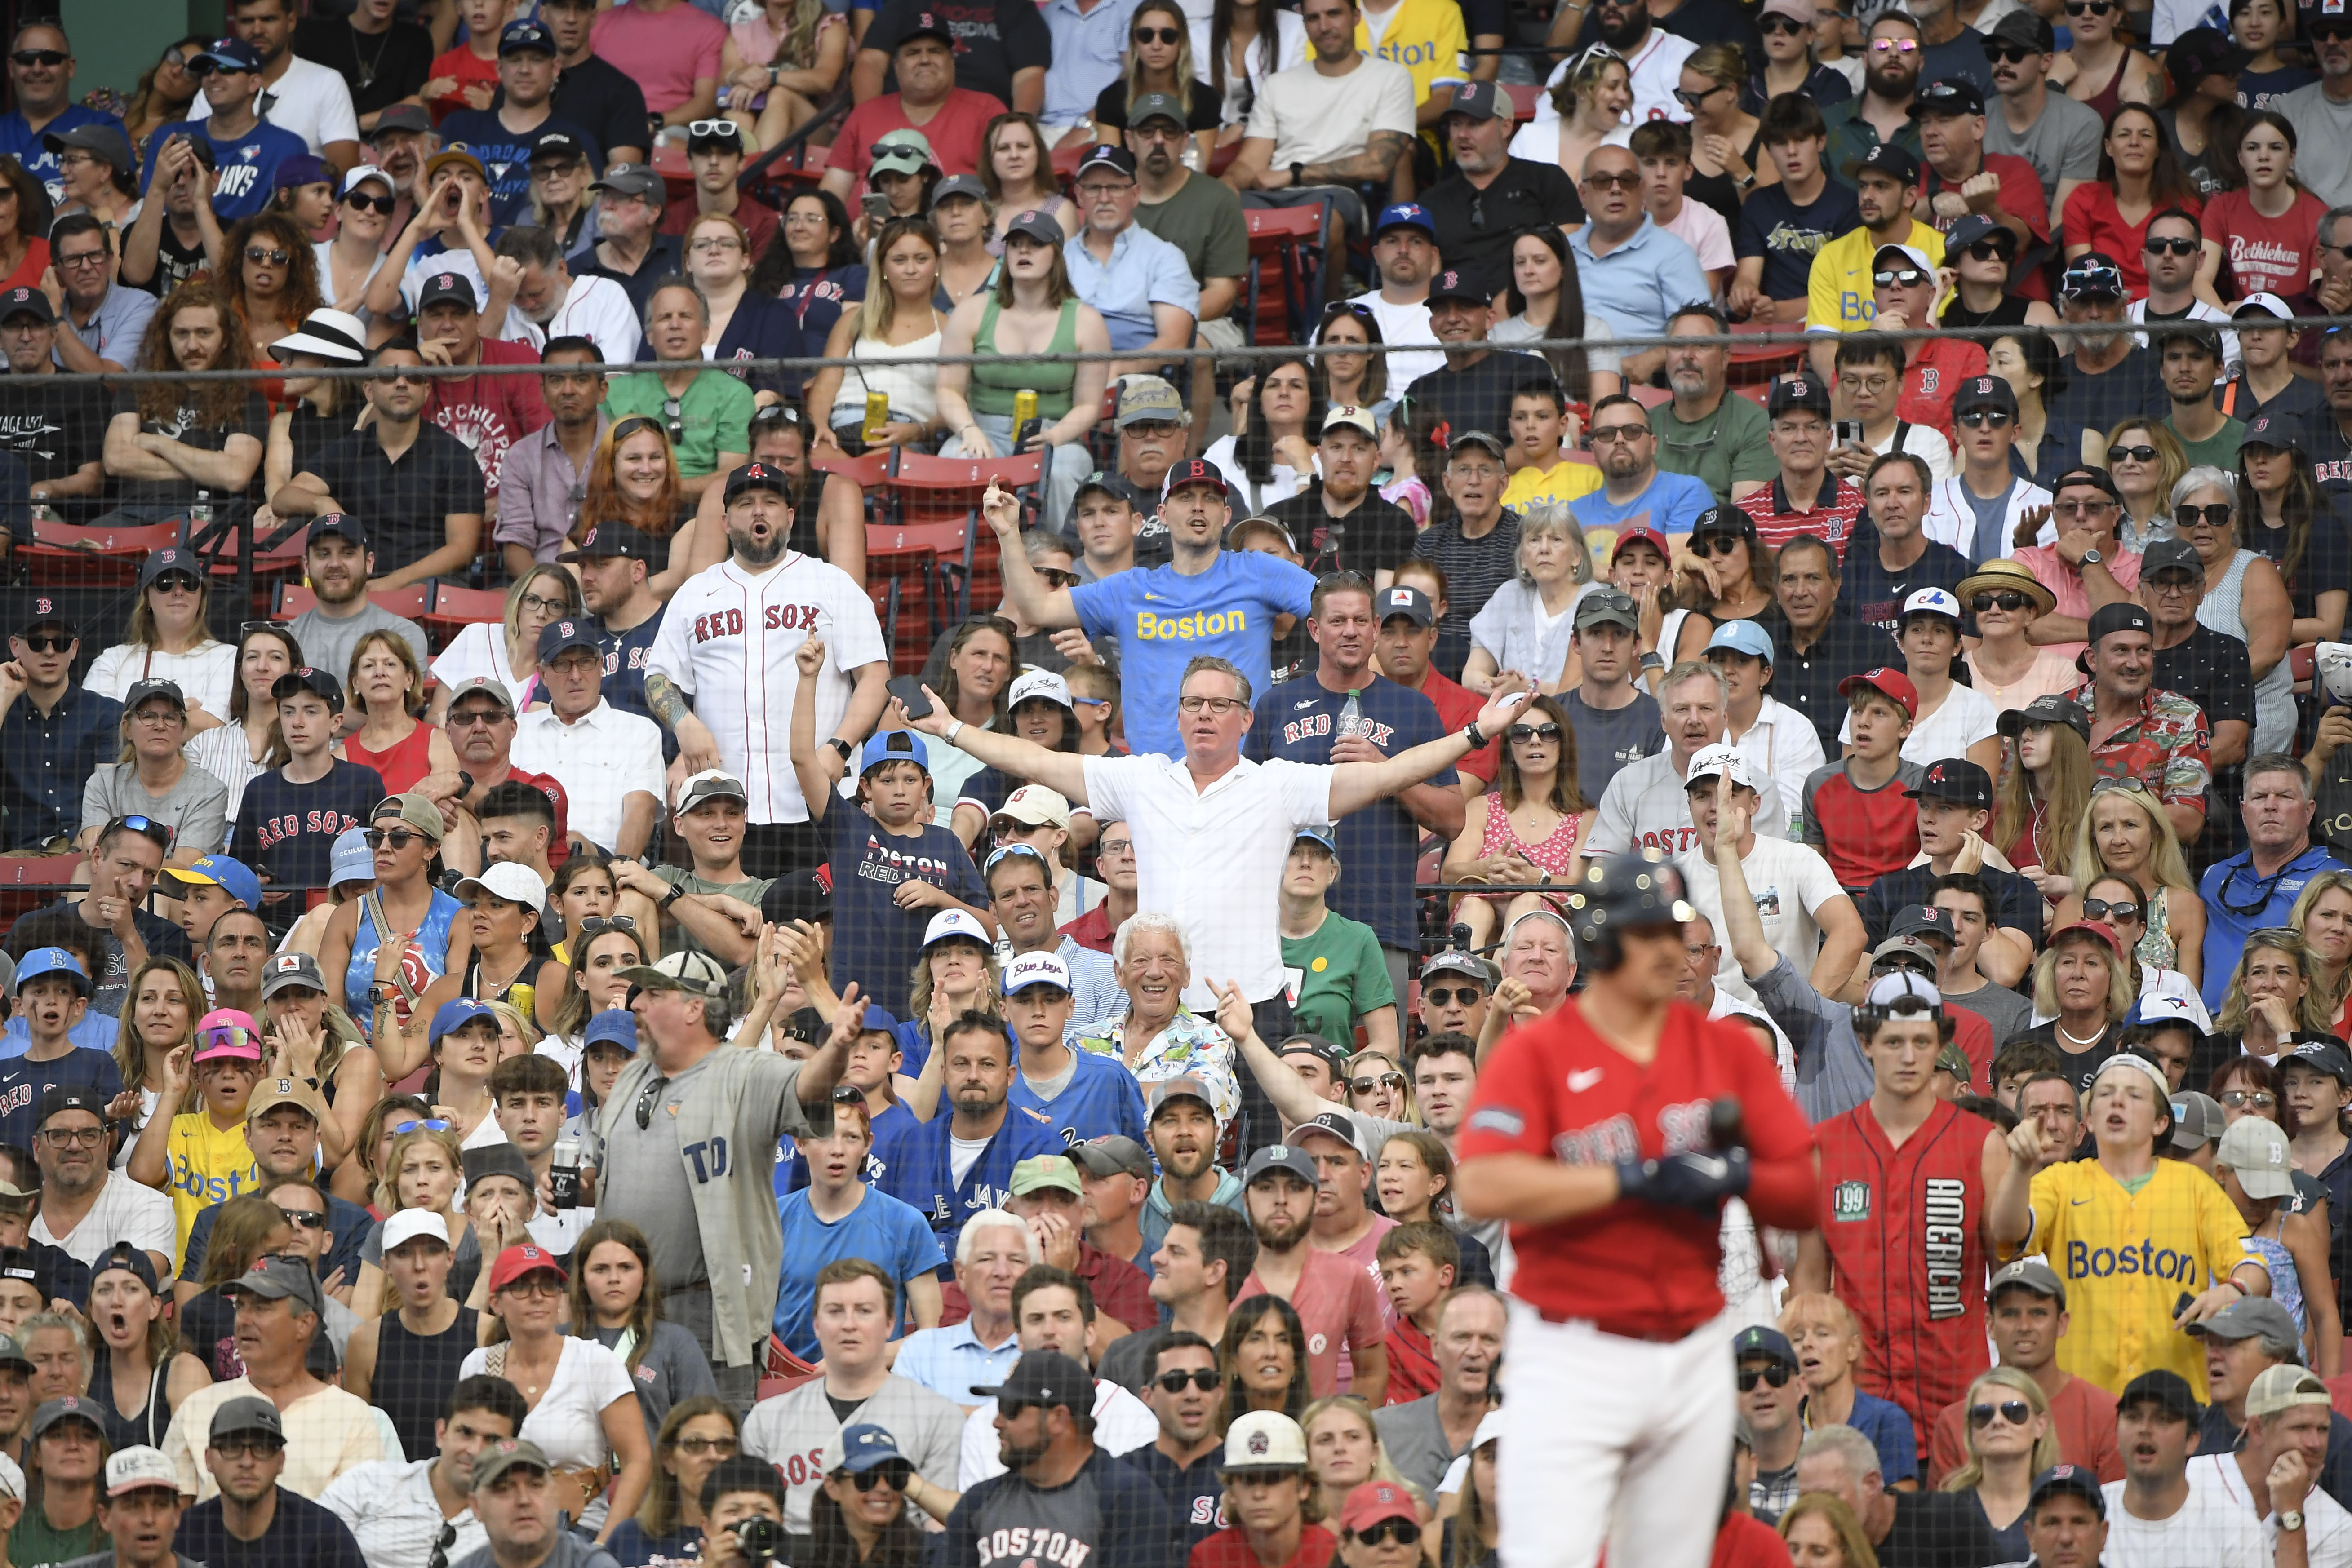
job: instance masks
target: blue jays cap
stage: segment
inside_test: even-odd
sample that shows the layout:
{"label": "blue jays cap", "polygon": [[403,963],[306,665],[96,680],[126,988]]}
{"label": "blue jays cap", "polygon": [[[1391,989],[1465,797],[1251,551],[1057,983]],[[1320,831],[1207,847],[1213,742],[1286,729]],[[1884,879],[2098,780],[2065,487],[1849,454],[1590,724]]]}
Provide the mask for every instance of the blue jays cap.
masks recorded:
{"label": "blue jays cap", "polygon": [[533,51],[557,56],[561,52],[547,27],[536,19],[522,19],[508,23],[499,35],[497,52],[500,57],[515,53]]}
{"label": "blue jays cap", "polygon": [[243,39],[234,37],[224,37],[187,61],[191,73],[200,76],[214,68],[247,72],[261,70],[263,63],[257,51]]}
{"label": "blue jays cap", "polygon": [[869,1423],[858,1423],[842,1429],[836,1440],[840,1449],[838,1468],[853,1474],[863,1474],[890,1461],[908,1462],[900,1451],[892,1434],[884,1427]]}
{"label": "blue jays cap", "polygon": [[879,731],[866,740],[860,751],[858,769],[860,776],[883,763],[909,759],[929,773],[929,755],[925,737],[913,731],[901,728]]}
{"label": "blue jays cap", "polygon": [[187,867],[175,869],[169,873],[176,881],[185,883],[217,885],[247,908],[257,910],[261,902],[261,889],[257,873],[242,863],[225,855],[214,854],[202,857]]}
{"label": "blue jays cap", "polygon": [[1417,203],[1393,203],[1382,210],[1373,230],[1374,240],[1391,229],[1401,226],[1417,228],[1427,234],[1433,243],[1437,240],[1438,233],[1433,218],[1425,207]]}
{"label": "blue jays cap", "polygon": [[478,1019],[486,1019],[497,1026],[497,1016],[487,1004],[476,998],[460,997],[443,1004],[433,1015],[428,1039],[436,1044],[448,1034]]}

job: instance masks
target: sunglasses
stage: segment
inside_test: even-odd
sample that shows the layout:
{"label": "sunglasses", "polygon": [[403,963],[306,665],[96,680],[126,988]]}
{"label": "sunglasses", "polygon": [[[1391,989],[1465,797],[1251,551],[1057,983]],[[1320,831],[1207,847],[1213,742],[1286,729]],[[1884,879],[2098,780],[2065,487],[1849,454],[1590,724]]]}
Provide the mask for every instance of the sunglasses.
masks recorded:
{"label": "sunglasses", "polygon": [[1955,417],[1958,425],[1973,428],[2003,428],[2012,423],[2012,416],[2005,411],[1979,409],[1958,414]]}
{"label": "sunglasses", "polygon": [[1981,1429],[1990,1425],[1996,1414],[2009,1425],[2021,1427],[2027,1423],[2032,1414],[2030,1406],[2023,1400],[2006,1400],[1997,1405],[1979,1404],[1971,1406],[1968,1415],[1971,1427]]}
{"label": "sunglasses", "polygon": [[2115,0],[2069,0],[2064,8],[2068,16],[2077,17],[2088,16],[2105,16],[2116,9]]}
{"label": "sunglasses", "polygon": [[740,130],[733,121],[726,119],[707,119],[691,121],[688,126],[689,139],[716,139],[727,141],[740,141]]}
{"label": "sunglasses", "polygon": [[1589,441],[1596,445],[1606,443],[1628,442],[1653,434],[1650,425],[1645,422],[1638,424],[1627,423],[1607,427],[1592,427],[1589,433]]}
{"label": "sunglasses", "polygon": [[672,1445],[677,1451],[696,1456],[710,1453],[722,1458],[732,1456],[740,1450],[738,1441],[732,1437],[719,1438],[701,1437],[679,1438]]}
{"label": "sunglasses", "polygon": [[391,195],[376,196],[362,191],[354,191],[345,197],[346,203],[355,208],[389,215],[397,209],[398,197]]}
{"label": "sunglasses", "polygon": [[279,1207],[279,1212],[290,1226],[308,1230],[323,1229],[327,1224],[327,1216],[320,1212],[303,1210],[289,1210]]}
{"label": "sunglasses", "polygon": [[2201,241],[2194,237],[2151,238],[2145,242],[2144,249],[2147,254],[2188,256],[2196,254],[2201,247]]}
{"label": "sunglasses", "polygon": [[1740,1370],[1737,1375],[1738,1390],[1743,1393],[1753,1391],[1759,1380],[1775,1388],[1785,1386],[1793,1375],[1793,1369],[1778,1362],[1764,1368]]}
{"label": "sunglasses", "polygon": [[2020,46],[1988,43],[1983,48],[1990,60],[1995,63],[2018,64],[2032,57],[2037,52]]}
{"label": "sunglasses", "polygon": [[26,49],[14,52],[9,57],[17,65],[27,67],[56,67],[63,65],[69,57],[62,51],[45,49]]}
{"label": "sunglasses", "polygon": [[904,1490],[914,1472],[911,1465],[902,1460],[885,1462],[866,1471],[853,1474],[850,1479],[856,1490],[862,1493],[871,1491],[878,1484],[885,1484],[894,1490]]}
{"label": "sunglasses", "polygon": [[2252,1108],[2264,1109],[2274,1107],[2277,1103],[2275,1095],[2268,1092],[2258,1091],[2231,1090],[2218,1097],[2225,1107],[2232,1109]]}
{"label": "sunglasses", "polygon": [[2131,902],[2112,903],[2099,900],[2084,900],[2084,918],[2096,921],[2113,919],[2137,925],[2141,915],[2140,906]]}
{"label": "sunglasses", "polygon": [[1178,29],[1171,27],[1144,27],[1136,29],[1133,35],[1133,41],[1139,44],[1156,43],[1166,46],[1172,46],[1180,42],[1184,35]]}
{"label": "sunglasses", "polygon": [[1355,1538],[1361,1543],[1371,1546],[1378,1546],[1391,1541],[1405,1546],[1417,1545],[1423,1532],[1416,1521],[1401,1519],[1390,1519],[1376,1523],[1368,1530],[1359,1532]]}
{"label": "sunglasses", "polygon": [[1737,534],[1718,534],[1694,537],[1691,542],[1691,549],[1694,554],[1700,557],[1727,557],[1734,547],[1745,542],[1745,536]]}
{"label": "sunglasses", "polygon": [[1405,1087],[1406,1080],[1401,1072],[1391,1071],[1369,1077],[1351,1079],[1347,1087],[1356,1095],[1369,1095],[1382,1088],[1400,1090]]}
{"label": "sunglasses", "polygon": [[2121,458],[2141,463],[2156,462],[2158,455],[2158,450],[2150,444],[2132,446],[2118,446],[2110,448],[2109,455],[2111,458]]}
{"label": "sunglasses", "polygon": [[424,839],[425,835],[413,830],[404,827],[390,830],[369,829],[363,831],[363,841],[371,851],[388,845],[396,852],[404,851],[412,842]]}
{"label": "sunglasses", "polygon": [[1763,18],[1759,24],[1759,30],[1766,34],[1786,34],[1792,35],[1803,32],[1808,25],[1794,18],[1776,15]]}
{"label": "sunglasses", "polygon": [[1633,191],[1639,190],[1642,177],[1638,172],[1621,172],[1616,173],[1596,172],[1585,175],[1582,183],[1587,188],[1598,191],[1615,189]]}
{"label": "sunglasses", "polygon": [[645,1131],[650,1128],[653,1106],[660,1094],[666,1089],[668,1080],[665,1077],[657,1077],[648,1082],[634,1109],[635,1119],[639,1131]]}
{"label": "sunglasses", "polygon": [[1716,84],[1700,92],[1693,93],[1679,88],[1673,89],[1673,97],[1685,108],[1695,110],[1708,98],[1720,91],[1726,90],[1721,84]]}
{"label": "sunglasses", "polygon": [[199,1030],[196,1037],[201,1050],[259,1048],[260,1040],[255,1032],[238,1025],[224,1024]]}
{"label": "sunglasses", "polygon": [[74,637],[61,634],[48,633],[20,638],[28,650],[35,653],[61,653],[71,649],[77,641]]}
{"label": "sunglasses", "polygon": [[1050,588],[1075,588],[1083,580],[1075,571],[1056,569],[1044,569],[1037,573]]}
{"label": "sunglasses", "polygon": [[1916,268],[1902,268],[1874,273],[1874,283],[1881,287],[1895,286],[1912,287],[1923,285],[1930,281],[1930,274]]}
{"label": "sunglasses", "polygon": [[1911,54],[1918,51],[1919,44],[1914,39],[1878,39],[1872,42],[1871,47],[1873,52],[1880,55],[1895,54]]}
{"label": "sunglasses", "polygon": [[2176,528],[2185,529],[2204,526],[2219,529],[2230,527],[2233,508],[2223,502],[2200,506],[2184,506],[2175,508]]}
{"label": "sunglasses", "polygon": [[421,1129],[427,1131],[446,1131],[453,1129],[454,1124],[446,1119],[412,1119],[407,1121],[391,1124],[387,1130],[396,1136],[404,1135]]}
{"label": "sunglasses", "polygon": [[1455,987],[1424,987],[1422,995],[1429,1005],[1441,1009],[1458,1006],[1466,1008],[1475,1005],[1483,998],[1485,993],[1482,988],[1474,985],[1463,985]]}
{"label": "sunglasses", "polygon": [[1222,1381],[1220,1373],[1215,1368],[1198,1368],[1190,1372],[1174,1370],[1160,1373],[1152,1380],[1162,1391],[1172,1395],[1181,1393],[1188,1385],[1202,1392],[1213,1392]]}
{"label": "sunglasses", "polygon": [[110,837],[117,829],[125,829],[136,832],[157,843],[168,852],[175,841],[176,831],[172,826],[143,815],[132,815],[114,819],[101,834],[101,838]]}
{"label": "sunglasses", "polygon": [[159,577],[149,586],[165,592],[181,591],[193,592],[200,591],[203,585],[194,575],[172,570]]}
{"label": "sunglasses", "polygon": [[1975,260],[2009,262],[2014,259],[2015,243],[1995,239],[1984,239],[1977,242],[1967,247],[1966,254]]}
{"label": "sunglasses", "polygon": [[2021,592],[2003,591],[1979,592],[1971,599],[1971,609],[1979,613],[1991,610],[2015,612],[2024,608],[2032,601],[2029,596]]}
{"label": "sunglasses", "polygon": [[582,937],[585,940],[613,930],[635,934],[638,928],[633,916],[617,915],[610,917],[588,917],[582,922]]}
{"label": "sunglasses", "polygon": [[280,247],[248,246],[244,252],[245,259],[249,262],[278,267],[286,266],[291,257],[288,251]]}

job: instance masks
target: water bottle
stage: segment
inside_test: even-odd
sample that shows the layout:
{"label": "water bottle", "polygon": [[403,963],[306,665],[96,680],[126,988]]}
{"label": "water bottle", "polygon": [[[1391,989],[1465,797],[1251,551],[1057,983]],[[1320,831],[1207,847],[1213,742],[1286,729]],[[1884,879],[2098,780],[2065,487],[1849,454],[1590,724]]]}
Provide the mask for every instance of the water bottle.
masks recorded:
{"label": "water bottle", "polygon": [[199,489],[190,511],[191,535],[195,535],[210,527],[214,519],[214,512],[208,489]]}
{"label": "water bottle", "polygon": [[1361,713],[1359,689],[1351,688],[1349,692],[1339,718],[1335,738],[1344,738],[1367,734],[1367,727]]}

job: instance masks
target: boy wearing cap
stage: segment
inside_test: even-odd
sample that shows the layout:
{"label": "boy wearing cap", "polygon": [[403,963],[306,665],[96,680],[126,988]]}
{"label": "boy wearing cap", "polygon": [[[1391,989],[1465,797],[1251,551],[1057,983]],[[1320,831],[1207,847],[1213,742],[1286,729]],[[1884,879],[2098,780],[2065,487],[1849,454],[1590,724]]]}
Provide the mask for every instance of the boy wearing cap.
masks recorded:
{"label": "boy wearing cap", "polygon": [[385,797],[383,778],[374,768],[337,757],[333,752],[345,702],[340,680],[323,668],[303,667],[279,676],[273,687],[287,760],[249,781],[241,799],[234,838],[241,853],[250,858],[260,882],[289,889],[321,888],[329,884],[335,842],[340,834],[364,825],[375,804]]}
{"label": "boy wearing cap", "polygon": [[491,186],[491,221],[501,227],[530,219],[530,164],[532,150],[541,134],[557,131],[578,140],[592,167],[601,167],[604,160],[592,133],[553,114],[550,102],[558,71],[556,47],[550,30],[535,20],[508,21],[495,37],[497,101],[491,107],[457,107],[439,121],[444,144],[467,147],[499,174]]}
{"label": "boy wearing cap", "polygon": [[733,963],[742,962],[751,953],[735,924],[709,901],[725,897],[756,908],[776,879],[746,875],[741,862],[748,792],[740,781],[718,769],[708,769],[688,779],[679,792],[672,823],[688,848],[691,868],[621,860],[611,862],[615,883],[646,894],[666,916],[665,950],[677,948],[715,953]]}
{"label": "boy wearing cap", "polygon": [[[2216,395],[2217,407],[2249,424],[2246,444],[2255,444],[2261,435],[2273,437],[2258,444],[2281,451],[2285,450],[2284,434],[2294,421],[2305,420],[2326,406],[2318,384],[2295,371],[2292,358],[2303,333],[2282,324],[2296,312],[2277,294],[2257,293],[2237,302],[2230,318],[2240,357],[2228,380]],[[2265,414],[2274,418],[2258,434],[2252,426]]]}
{"label": "boy wearing cap", "polygon": [[[1920,528],[1927,539],[1955,550],[1973,567],[2017,552],[2016,537],[2028,518],[2049,511],[2053,498],[2021,472],[2024,464],[2014,451],[2021,416],[2015,392],[2004,377],[1981,372],[1960,382],[1952,394],[1951,410],[1960,457],[1960,472],[1937,486]],[[2055,540],[2056,529],[2044,524],[2047,538]],[[2062,465],[2071,455],[2061,453]]]}
{"label": "boy wearing cap", "polygon": [[1876,668],[1846,677],[1838,687],[1847,703],[1843,759],[1820,768],[1808,777],[1802,791],[1803,841],[1825,856],[1839,884],[1858,900],[1878,877],[1907,866],[1918,851],[1917,811],[1908,797],[1926,769],[1900,755],[1912,727],[1916,694],[1908,677],[1896,669]]}
{"label": "boy wearing cap", "polygon": [[26,1019],[30,1040],[26,1052],[0,1062],[0,1143],[32,1148],[37,1116],[47,1095],[68,1086],[99,1094],[101,1105],[121,1092],[121,1077],[110,1053],[74,1044],[70,1033],[89,1007],[93,987],[81,960],[59,946],[34,948],[17,961],[11,986],[12,1013]]}
{"label": "boy wearing cap", "polygon": [[1032,952],[1016,956],[1005,968],[1002,981],[1005,1019],[1020,1051],[1007,1098],[1017,1112],[1053,1128],[1069,1146],[1107,1135],[1144,1136],[1145,1118],[1142,1092],[1133,1073],[1116,1056],[1075,1049],[1070,1042],[1073,1007],[1069,971],[1061,958],[1051,952]]}
{"label": "boy wearing cap", "polygon": [[[1250,1410],[1237,1416],[1227,1428],[1219,1476],[1226,1489],[1218,1511],[1234,1521],[1192,1547],[1188,1568],[1327,1568],[1338,1548],[1332,1531],[1308,1518],[1307,1504],[1316,1497],[1317,1482],[1310,1470],[1305,1435],[1296,1421],[1279,1411]],[[1457,33],[1461,26],[1458,10],[1454,23]]]}
{"label": "boy wearing cap", "polygon": [[262,90],[263,59],[242,37],[227,37],[186,58],[185,70],[197,78],[205,112],[159,127],[147,142],[148,156],[140,179],[142,195],[152,184],[167,150],[180,138],[205,141],[210,156],[203,161],[218,172],[209,202],[209,212],[224,225],[261,212],[268,204],[279,162],[311,152],[301,136],[262,120],[256,108]]}
{"label": "boy wearing cap", "polygon": [[1903,794],[1916,802],[1919,855],[1903,868],[1881,874],[1857,902],[1871,943],[1885,940],[1896,915],[1905,908],[1931,903],[1938,879],[1956,871],[1974,872],[1994,895],[1993,933],[1979,954],[1979,964],[1996,984],[2015,985],[2023,976],[2040,945],[2042,900],[2036,885],[1996,860],[1981,836],[1990,822],[1992,801],[1990,776],[1979,766],[1962,758],[1932,762]]}
{"label": "boy wearing cap", "polygon": [[155,1103],[125,1168],[133,1181],[171,1194],[177,1228],[176,1254],[184,1249],[196,1214],[205,1207],[251,1192],[262,1177],[246,1135],[247,1105],[262,1071],[261,1034],[248,1013],[222,1009],[205,1014],[194,1026],[194,1056],[184,1060],[175,1053],[166,1060]]}
{"label": "boy wearing cap", "polygon": [[2245,429],[2242,422],[2225,413],[2213,402],[2213,388],[2224,371],[2221,336],[2210,326],[2184,321],[2165,326],[2151,334],[2161,376],[2171,406],[2162,423],[2179,440],[2189,465],[2233,469]]}
{"label": "boy wearing cap", "polygon": [[1913,691],[1912,723],[1902,747],[1903,759],[1924,767],[1947,758],[1965,757],[1990,773],[2001,767],[2003,751],[2000,712],[1988,696],[1953,679],[1953,667],[1960,661],[1964,622],[1959,600],[1943,589],[1925,586],[1906,595],[1897,622],[1896,641],[1904,658],[1904,674]]}

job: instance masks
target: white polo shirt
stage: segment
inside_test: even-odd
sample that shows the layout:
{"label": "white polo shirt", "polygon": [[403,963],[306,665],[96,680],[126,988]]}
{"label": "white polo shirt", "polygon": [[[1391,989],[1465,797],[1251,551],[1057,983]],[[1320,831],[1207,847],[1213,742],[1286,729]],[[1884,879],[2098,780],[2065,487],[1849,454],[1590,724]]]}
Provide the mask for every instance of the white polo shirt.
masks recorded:
{"label": "white polo shirt", "polygon": [[[2028,509],[2049,507],[2054,498],[2050,491],[2012,475],[1998,548],[1980,554],[1972,549],[1978,526],[1977,513],[1967,492],[1965,476],[1956,466],[1953,476],[1936,486],[1921,529],[1931,541],[1947,545],[1970,559],[1971,565],[1980,565],[1985,559],[2008,559],[2015,552],[2014,534],[2018,522]],[[2045,522],[2035,543],[2055,543],[2054,525]]]}
{"label": "white polo shirt", "polygon": [[1333,768],[1276,759],[1261,763],[1244,758],[1204,789],[1198,789],[1183,759],[1154,755],[1087,758],[1084,764],[1087,801],[1097,821],[1125,821],[1129,826],[1138,867],[1138,910],[1171,915],[1183,925],[1192,948],[1190,980],[1183,1000],[1196,1010],[1213,1012],[1217,1000],[1210,981],[1234,981],[1252,1003],[1270,998],[1285,987],[1278,922],[1279,885],[1291,845],[1301,827],[1328,823]]}
{"label": "white polo shirt", "polygon": [[576,722],[567,723],[547,706],[520,715],[511,747],[512,765],[525,771],[551,775],[562,784],[569,799],[569,827],[603,849],[615,850],[628,796],[638,791],[650,795],[657,817],[665,794],[661,733],[652,720],[614,708],[603,699]]}
{"label": "white polo shirt", "polygon": [[[322,155],[327,143],[360,141],[360,133],[347,83],[338,71],[295,56],[280,80],[261,88],[260,119],[302,138],[312,155]],[[201,122],[210,117],[211,104],[200,91],[188,112],[189,120]]]}

